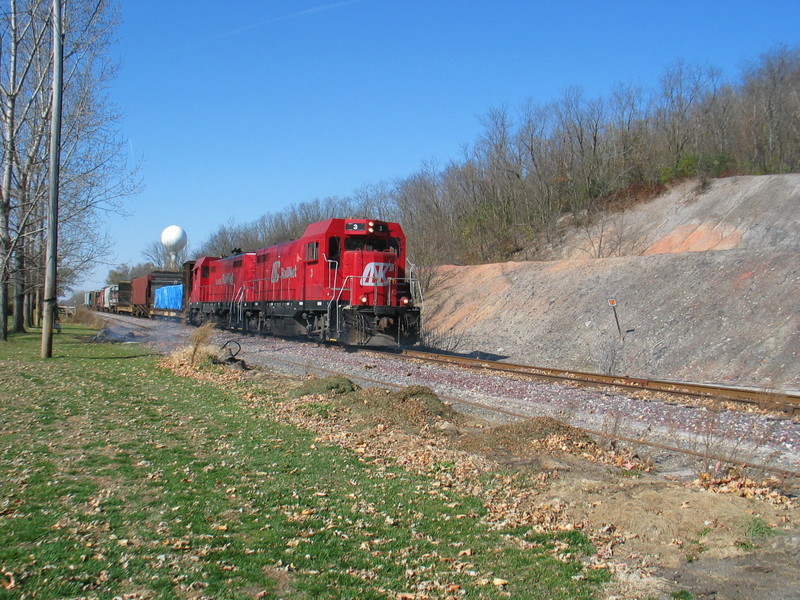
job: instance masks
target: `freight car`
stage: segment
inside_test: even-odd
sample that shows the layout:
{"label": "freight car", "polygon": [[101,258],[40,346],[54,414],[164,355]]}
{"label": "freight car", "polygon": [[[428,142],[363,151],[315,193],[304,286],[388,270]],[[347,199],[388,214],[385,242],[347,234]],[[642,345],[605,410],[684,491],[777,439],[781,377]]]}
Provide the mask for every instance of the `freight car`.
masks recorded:
{"label": "freight car", "polygon": [[244,331],[287,336],[304,336],[320,341],[335,341],[356,345],[376,345],[413,344],[418,340],[421,326],[420,308],[415,304],[419,285],[406,271],[406,238],[399,224],[365,219],[331,219],[309,225],[300,239],[251,252],[246,252],[223,258],[203,257],[188,266],[188,291],[187,322],[197,325],[207,322]]}
{"label": "freight car", "polygon": [[86,293],[86,305],[103,312],[118,312],[120,305],[125,305],[129,303],[130,293],[130,284],[128,283],[126,288],[125,284],[118,284],[106,286],[100,290]]}
{"label": "freight car", "polygon": [[[170,271],[154,271],[146,275],[132,280],[131,285],[132,290],[131,297],[131,311],[134,316],[149,318],[155,315],[168,316],[181,316],[183,308],[183,301],[174,307],[170,304],[159,302],[163,295],[159,290],[166,287],[182,286],[183,279],[181,273]],[[183,287],[180,287],[181,293],[183,293]]]}
{"label": "freight car", "polygon": [[183,309],[183,301],[178,302],[176,307],[173,299],[176,294],[176,290],[171,290],[169,303],[163,305],[159,303],[162,288],[173,288],[178,287],[177,295],[183,297],[182,273],[167,271],[155,271],[145,276],[107,286],[99,290],[86,292],[84,303],[88,308],[104,312],[127,313],[135,316],[149,318],[155,315],[174,316],[181,316]]}

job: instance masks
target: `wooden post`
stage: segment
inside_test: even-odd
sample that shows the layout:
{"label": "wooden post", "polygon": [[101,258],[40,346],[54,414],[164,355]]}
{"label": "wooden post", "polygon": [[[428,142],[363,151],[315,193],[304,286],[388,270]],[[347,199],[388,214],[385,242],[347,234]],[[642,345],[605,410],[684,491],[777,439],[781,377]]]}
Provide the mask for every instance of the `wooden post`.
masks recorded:
{"label": "wooden post", "polygon": [[52,358],[53,333],[57,296],[57,280],[58,198],[62,99],[63,79],[63,50],[61,0],[53,0],[53,57],[54,63],[50,154],[49,194],[48,230],[44,295],[44,310],[42,328],[41,358]]}

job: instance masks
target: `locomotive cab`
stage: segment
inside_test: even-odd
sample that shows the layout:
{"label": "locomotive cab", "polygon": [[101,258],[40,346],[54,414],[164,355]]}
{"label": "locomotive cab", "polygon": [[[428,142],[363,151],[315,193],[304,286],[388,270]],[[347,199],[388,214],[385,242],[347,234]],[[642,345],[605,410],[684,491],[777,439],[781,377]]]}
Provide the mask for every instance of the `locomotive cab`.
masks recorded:
{"label": "locomotive cab", "polygon": [[356,344],[373,344],[384,345],[391,339],[396,343],[412,343],[416,340],[406,332],[418,330],[419,310],[413,306],[410,281],[406,274],[404,240],[402,233],[396,225],[378,221],[349,221],[345,224],[343,246],[340,259],[342,300],[339,304],[341,322],[336,320],[340,334],[344,324],[346,342]]}
{"label": "locomotive cab", "polygon": [[391,306],[397,303],[398,281],[403,277],[402,266],[397,263],[400,251],[399,240],[390,238],[386,235],[379,237],[373,234],[368,236],[360,236],[350,235],[345,238],[344,251],[342,262],[343,271],[351,276],[351,305],[362,306],[370,306],[375,308]]}

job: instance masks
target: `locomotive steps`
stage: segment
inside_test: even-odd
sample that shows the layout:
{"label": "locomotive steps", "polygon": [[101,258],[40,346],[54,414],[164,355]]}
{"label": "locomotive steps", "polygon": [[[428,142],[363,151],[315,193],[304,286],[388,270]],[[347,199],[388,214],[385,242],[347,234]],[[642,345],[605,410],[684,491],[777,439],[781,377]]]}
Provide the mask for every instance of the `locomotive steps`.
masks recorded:
{"label": "locomotive steps", "polygon": [[787,391],[800,389],[800,234],[800,174],[716,179],[703,191],[696,182],[684,182],[656,199],[625,212],[608,216],[591,227],[570,230],[548,252],[548,260],[469,266],[445,266],[426,300],[427,325],[459,352],[475,351],[519,363],[629,376],[739,385]]}

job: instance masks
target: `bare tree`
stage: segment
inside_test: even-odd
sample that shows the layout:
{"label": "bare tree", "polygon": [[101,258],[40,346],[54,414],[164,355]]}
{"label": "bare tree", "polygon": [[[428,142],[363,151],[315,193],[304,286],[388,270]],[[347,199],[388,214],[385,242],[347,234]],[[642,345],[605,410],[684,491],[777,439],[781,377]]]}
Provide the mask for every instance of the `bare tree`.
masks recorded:
{"label": "bare tree", "polygon": [[[104,91],[115,70],[105,51],[116,24],[117,12],[112,0],[71,0],[64,11],[64,94],[60,178],[59,227],[61,231],[59,254],[59,286],[60,292],[93,264],[108,246],[99,223],[98,208],[118,209],[122,199],[138,190],[140,184],[125,163],[124,142],[116,136],[113,126],[119,116],[108,106]],[[10,272],[14,274],[17,292],[15,300],[15,327],[21,328],[22,311],[22,293],[34,294],[40,282],[44,212],[41,207],[47,192],[47,153],[50,131],[50,81],[52,77],[50,7],[46,0],[9,0],[9,12],[0,16],[0,93],[2,97],[3,177],[0,209],[0,338],[5,339],[7,284]]]}
{"label": "bare tree", "polygon": [[[45,27],[38,26],[44,10],[40,3],[32,2],[28,7],[30,18],[26,19],[16,0],[10,0],[8,13],[3,16],[0,38],[0,92],[3,101],[2,106],[3,164],[2,187],[0,194],[0,341],[7,338],[8,285],[12,259],[21,239],[19,233],[24,227],[30,214],[28,207],[18,201],[13,203],[15,171],[19,161],[21,131],[34,104],[31,98],[25,98],[26,86],[33,76],[35,62],[46,50]],[[39,81],[39,90],[45,81]]]}
{"label": "bare tree", "polygon": [[545,232],[549,236],[551,232],[550,226],[559,212],[558,202],[555,194],[551,142],[551,137],[553,126],[553,112],[550,107],[535,105],[528,101],[522,107],[520,124],[517,130],[516,144],[520,153],[524,178],[527,189],[524,208],[526,216],[525,221],[533,233]]}
{"label": "bare tree", "polygon": [[145,248],[142,252],[143,257],[158,270],[173,270],[180,267],[188,259],[189,253],[188,247],[185,247],[175,253],[174,258],[161,241],[154,241]]}
{"label": "bare tree", "polygon": [[770,53],[762,55],[758,63],[745,72],[743,90],[743,134],[740,138],[743,146],[747,147],[748,161],[759,173],[795,171],[800,163],[800,48],[790,49],[782,47]]}
{"label": "bare tree", "polygon": [[112,285],[126,281],[130,281],[133,279],[144,276],[160,268],[152,262],[146,262],[133,265],[122,264],[109,271],[105,284]]}
{"label": "bare tree", "polygon": [[586,98],[579,87],[569,88],[557,102],[539,105],[525,103],[515,114],[504,107],[490,109],[481,120],[482,129],[473,144],[464,146],[463,155],[441,167],[429,161],[407,176],[356,190],[351,198],[330,198],[304,203],[243,225],[223,224],[200,249],[199,254],[226,255],[234,248],[253,249],[299,237],[308,223],[336,216],[379,216],[401,222],[408,236],[410,259],[423,269],[441,263],[473,263],[507,259],[551,244],[568,224],[576,224],[594,235],[593,256],[619,255],[636,249],[640,242],[636,230],[615,211],[633,202],[651,197],[671,181],[682,178],[719,176],[739,172],[765,173],[800,170],[800,49],[778,48],[744,72],[742,84],[725,81],[718,69],[679,61],[664,71],[657,89],[649,91],[621,83],[606,98]]}

